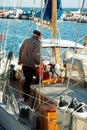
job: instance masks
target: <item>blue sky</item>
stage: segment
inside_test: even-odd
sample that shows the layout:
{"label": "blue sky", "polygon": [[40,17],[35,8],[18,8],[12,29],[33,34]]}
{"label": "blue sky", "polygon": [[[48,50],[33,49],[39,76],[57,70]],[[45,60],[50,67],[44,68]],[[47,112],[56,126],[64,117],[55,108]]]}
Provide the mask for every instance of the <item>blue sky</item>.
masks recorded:
{"label": "blue sky", "polygon": [[[0,6],[3,6],[4,5],[4,1],[5,1],[5,3],[6,5],[4,6],[14,6],[14,2],[16,7],[16,5],[20,6],[20,5],[24,7],[40,7],[41,3],[41,1],[43,1],[45,0],[0,0]],[[64,8],[67,7],[71,8],[72,6],[72,8],[77,7],[78,8],[82,6],[82,4],[83,0],[61,0],[62,2],[62,4]],[[87,0],[85,0],[85,8],[87,8]],[[34,1],[36,1],[35,4],[34,6]]]}

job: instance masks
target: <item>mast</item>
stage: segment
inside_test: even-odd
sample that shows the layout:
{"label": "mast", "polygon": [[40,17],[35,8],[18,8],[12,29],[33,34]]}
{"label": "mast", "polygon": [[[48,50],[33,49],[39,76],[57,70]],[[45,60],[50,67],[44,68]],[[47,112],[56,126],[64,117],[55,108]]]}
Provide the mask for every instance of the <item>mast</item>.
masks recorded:
{"label": "mast", "polygon": [[52,24],[52,38],[55,38],[56,34],[56,27],[57,17],[57,13],[56,15],[57,11],[56,9],[57,5],[56,0],[52,0],[52,20],[51,18]]}
{"label": "mast", "polygon": [[[52,20],[51,18],[52,23],[51,25],[52,31],[52,43],[55,41],[57,33],[57,3],[58,5],[57,0],[52,0]],[[59,48],[57,47],[53,48],[52,49],[52,57],[55,57],[55,61],[57,65],[58,63],[60,66],[60,55]],[[60,6],[59,7],[60,9]]]}
{"label": "mast", "polygon": [[[45,6],[44,4],[44,8],[40,7],[42,8],[41,11],[36,12],[36,14],[34,16],[34,21],[35,21],[37,25],[41,26],[42,29],[42,26],[46,28],[51,31],[51,44],[54,43],[57,36],[57,21],[62,15],[63,11],[62,7],[61,0],[44,0]],[[52,50],[52,57],[55,62],[56,63],[60,65],[60,57],[59,48],[55,47],[53,47]],[[41,4],[43,4],[43,1],[41,1]]]}

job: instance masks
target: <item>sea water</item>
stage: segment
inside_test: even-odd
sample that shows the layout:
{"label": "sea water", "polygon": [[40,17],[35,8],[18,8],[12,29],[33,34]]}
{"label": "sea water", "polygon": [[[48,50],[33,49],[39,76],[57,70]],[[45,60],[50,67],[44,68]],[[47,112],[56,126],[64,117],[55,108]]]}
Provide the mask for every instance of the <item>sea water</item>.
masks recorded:
{"label": "sea water", "polygon": [[[42,30],[42,38],[47,38],[47,39],[49,38],[50,39],[52,34],[51,31],[46,28],[37,26],[35,22],[31,20],[26,20],[10,19],[0,19],[0,34],[3,33],[4,33],[4,37],[3,37],[4,39],[3,44],[0,40],[0,45],[4,44],[5,46],[6,52],[6,56],[10,50],[11,51],[12,51],[14,56],[18,56],[19,50],[19,48],[25,38],[28,38],[32,36],[32,34],[33,30],[37,29]],[[68,21],[64,21],[58,20],[57,23],[57,31],[56,29],[57,33],[56,36],[58,39],[62,38],[60,39],[71,40],[76,42],[80,42],[78,43],[83,44],[83,39],[84,35],[87,35],[87,23],[80,23]],[[64,11],[70,11],[70,9],[67,9]],[[72,10],[71,8],[72,12],[73,10],[75,11],[78,9],[74,9]]]}
{"label": "sea water", "polygon": [[[38,29],[40,30],[41,28],[37,26],[36,26],[35,22],[31,20],[21,20],[5,19],[0,19],[0,33],[4,32],[4,42],[7,54],[9,50],[12,50],[15,56],[16,54],[17,56],[19,48],[25,38],[27,38],[31,37],[33,30]],[[68,40],[77,41],[77,39],[79,43],[83,44],[83,39],[84,35],[87,35],[87,23],[79,23],[73,22],[67,21],[69,22],[61,21],[57,21],[57,38],[59,38]],[[51,36],[51,31],[46,28],[42,28],[42,37],[45,38],[49,38],[50,40]]]}

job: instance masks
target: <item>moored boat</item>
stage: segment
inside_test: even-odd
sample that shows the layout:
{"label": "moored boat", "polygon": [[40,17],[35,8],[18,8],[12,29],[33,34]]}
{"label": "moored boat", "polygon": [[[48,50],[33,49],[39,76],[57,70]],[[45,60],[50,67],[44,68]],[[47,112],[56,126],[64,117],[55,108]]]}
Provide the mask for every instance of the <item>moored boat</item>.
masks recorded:
{"label": "moored boat", "polygon": [[[74,71],[78,70],[79,66],[81,66],[79,70],[80,74],[84,74],[86,71],[82,65],[85,58],[83,55],[85,53],[80,53],[84,51],[85,47],[85,46],[81,45],[81,44],[66,40],[58,39],[55,38],[55,29],[53,28],[54,24],[54,20],[53,23],[49,22],[50,28],[52,32],[52,39],[42,39],[41,43],[42,47],[41,49],[47,48],[48,54],[49,52],[49,58],[47,54],[47,56],[43,56],[43,65],[39,66],[41,68],[37,68],[39,69],[41,74],[40,76],[41,80],[39,84],[35,84],[35,76],[33,79],[31,87],[31,93],[32,94],[28,95],[31,99],[32,106],[29,106],[29,102],[27,103],[24,102],[22,97],[23,95],[23,89],[24,75],[23,75],[21,66],[17,66],[17,59],[15,60],[12,56],[12,52],[10,51],[7,58],[5,63],[5,67],[2,71],[2,73],[0,76],[0,117],[1,115],[0,121],[1,123],[6,129],[11,130],[19,129],[24,130],[57,130],[61,130],[65,129],[68,130],[72,128],[77,130],[81,129],[82,130],[86,128],[87,114],[87,90],[86,86],[82,86],[82,84],[86,75],[82,77],[78,81],[72,80],[71,75],[71,69],[73,68]],[[39,22],[45,22],[45,21],[39,18]],[[71,103],[72,105],[74,101],[75,104],[74,107],[71,107]],[[78,60],[76,62],[71,59],[75,58]],[[59,103],[60,99],[62,102],[60,106],[59,107]],[[60,57],[60,51],[63,55],[64,52],[65,58],[62,54]],[[47,18],[46,20],[45,24],[47,28]],[[53,5],[56,1],[52,0]],[[67,63],[72,64],[68,67]],[[81,127],[77,124],[82,123]],[[48,4],[48,0],[47,3],[45,0],[45,4]],[[61,2],[60,0],[56,2]],[[85,108],[85,111],[82,110]],[[42,25],[41,23],[38,25]],[[76,63],[75,67],[74,63]],[[75,74],[77,74],[76,71]],[[78,54],[79,56],[76,55]],[[80,103],[83,102],[85,103]]]}

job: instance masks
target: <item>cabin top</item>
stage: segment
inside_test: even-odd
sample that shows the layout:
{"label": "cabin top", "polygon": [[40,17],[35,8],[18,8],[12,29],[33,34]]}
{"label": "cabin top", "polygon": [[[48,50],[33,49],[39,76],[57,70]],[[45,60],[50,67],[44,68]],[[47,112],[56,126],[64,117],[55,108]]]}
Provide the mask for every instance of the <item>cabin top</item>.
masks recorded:
{"label": "cabin top", "polygon": [[83,49],[85,47],[79,43],[75,43],[74,41],[66,40],[58,39],[60,40],[56,39],[53,41],[50,39],[42,39],[42,47],[45,48],[51,48],[55,47],[62,48],[75,48],[75,47],[79,49]]}

